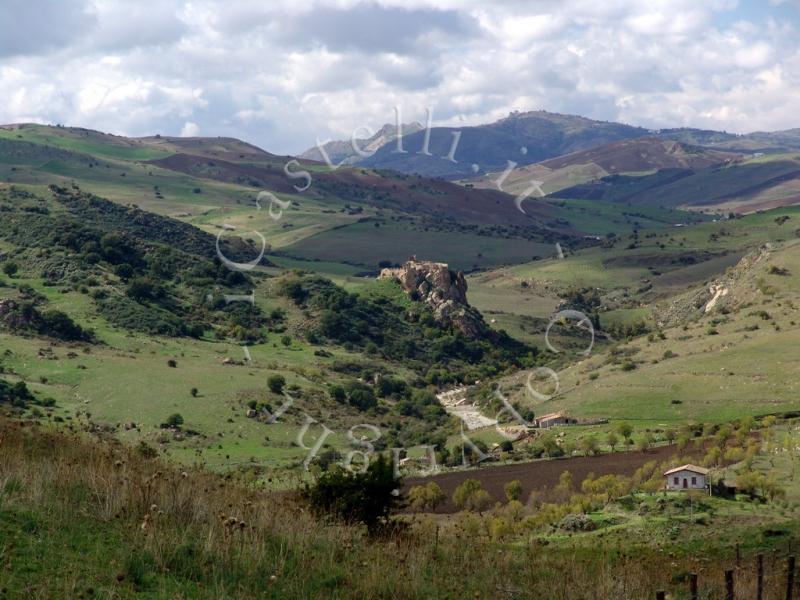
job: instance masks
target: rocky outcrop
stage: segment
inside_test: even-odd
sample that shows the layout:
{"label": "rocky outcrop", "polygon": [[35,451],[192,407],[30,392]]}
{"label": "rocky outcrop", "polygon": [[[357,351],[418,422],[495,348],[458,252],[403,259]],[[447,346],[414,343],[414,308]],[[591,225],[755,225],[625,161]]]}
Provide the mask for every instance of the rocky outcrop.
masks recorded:
{"label": "rocky outcrop", "polygon": [[400,268],[388,268],[381,271],[379,278],[392,278],[398,280],[403,288],[416,300],[425,302],[432,308],[435,319],[441,323],[454,326],[468,336],[477,337],[484,335],[488,329],[479,311],[468,304],[466,295],[467,285],[463,273],[450,270],[447,264],[428,261],[420,261],[413,257]]}
{"label": "rocky outcrop", "polygon": [[768,243],[742,257],[737,264],[705,286],[691,290],[674,298],[667,304],[658,306],[652,311],[659,327],[669,327],[676,326],[703,315],[729,311],[750,303],[759,298],[761,294],[759,282],[766,272],[766,264],[776,248]]}

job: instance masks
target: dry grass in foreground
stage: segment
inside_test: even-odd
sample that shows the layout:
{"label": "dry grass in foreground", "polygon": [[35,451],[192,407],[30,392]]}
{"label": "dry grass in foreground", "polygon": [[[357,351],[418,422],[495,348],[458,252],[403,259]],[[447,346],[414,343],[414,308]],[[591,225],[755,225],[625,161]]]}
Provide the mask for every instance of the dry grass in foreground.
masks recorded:
{"label": "dry grass in foreground", "polygon": [[[301,505],[287,498],[261,491],[239,480],[196,470],[180,470],[110,440],[97,440],[9,420],[0,422],[0,597],[53,598],[271,598],[292,599],[333,598],[475,598],[622,599],[655,597],[655,590],[684,588],[673,576],[698,569],[697,555],[691,557],[653,548],[642,551],[597,537],[594,545],[579,542],[545,545],[534,535],[511,543],[493,543],[480,526],[469,531],[458,523],[441,529],[429,518],[414,521],[408,530],[389,539],[369,540],[361,527],[324,524],[314,519]],[[701,585],[722,589],[722,571],[729,566],[730,555],[721,550],[702,558]],[[777,598],[781,577],[767,580]],[[752,576],[742,569],[741,586],[747,586]]]}

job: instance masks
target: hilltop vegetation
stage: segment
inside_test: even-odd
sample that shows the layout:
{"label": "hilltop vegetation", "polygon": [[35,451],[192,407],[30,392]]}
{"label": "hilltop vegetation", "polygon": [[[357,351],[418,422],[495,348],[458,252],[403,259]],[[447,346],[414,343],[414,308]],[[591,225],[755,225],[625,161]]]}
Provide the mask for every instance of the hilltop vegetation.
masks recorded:
{"label": "hilltop vegetation", "polygon": [[284,278],[280,284],[280,293],[290,298],[299,306],[318,310],[318,327],[309,331],[306,337],[311,340],[321,339],[344,345],[349,349],[359,349],[371,356],[379,355],[387,359],[401,362],[408,368],[422,375],[428,383],[439,385],[465,382],[494,376],[512,367],[531,366],[538,351],[514,340],[502,331],[486,338],[470,338],[450,324],[437,323],[428,307],[419,301],[408,303],[398,285],[391,282],[383,284],[388,293],[371,298],[349,293],[326,280],[316,276]]}
{"label": "hilltop vegetation", "polygon": [[[110,322],[130,329],[165,335],[192,335],[199,338],[207,329],[226,323],[231,328],[243,325],[235,314],[226,313],[223,305],[202,306],[205,293],[240,290],[251,282],[247,277],[224,267],[213,253],[214,238],[187,225],[135,209],[125,208],[74,189],[54,188],[39,196],[11,188],[0,196],[0,208],[4,216],[0,229],[0,238],[16,247],[6,261],[23,264],[18,275],[40,277],[49,286],[69,286],[87,293]],[[61,312],[40,312],[35,304],[46,304],[46,298],[35,295],[27,299],[23,289],[23,303],[6,306],[4,322],[14,330],[31,330],[64,340],[87,341],[92,337]],[[252,249],[239,240],[238,245],[227,240],[222,246],[229,257],[240,258],[252,255]],[[260,322],[257,309],[251,311],[256,326]]]}

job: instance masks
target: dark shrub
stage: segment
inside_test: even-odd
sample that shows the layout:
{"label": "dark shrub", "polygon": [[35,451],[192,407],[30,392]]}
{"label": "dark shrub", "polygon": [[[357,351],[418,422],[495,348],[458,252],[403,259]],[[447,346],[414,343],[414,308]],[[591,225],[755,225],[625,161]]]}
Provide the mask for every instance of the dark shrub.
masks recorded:
{"label": "dark shrub", "polygon": [[267,385],[270,391],[277,394],[281,394],[286,383],[286,379],[281,375],[275,374],[268,377],[267,381]]}
{"label": "dark shrub", "polygon": [[355,473],[342,469],[332,469],[322,475],[311,485],[307,485],[303,494],[311,509],[317,516],[347,523],[363,523],[371,534],[377,534],[389,524],[391,511],[400,505],[398,490],[401,486],[400,478],[395,478],[392,462],[380,454],[367,468],[364,473]]}

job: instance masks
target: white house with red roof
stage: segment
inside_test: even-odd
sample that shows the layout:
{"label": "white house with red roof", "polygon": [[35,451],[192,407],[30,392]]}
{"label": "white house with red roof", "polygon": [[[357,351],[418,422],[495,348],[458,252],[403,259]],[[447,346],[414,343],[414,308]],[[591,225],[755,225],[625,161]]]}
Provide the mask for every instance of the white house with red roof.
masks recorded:
{"label": "white house with red roof", "polygon": [[706,489],[707,483],[708,469],[691,464],[686,464],[669,470],[663,473],[665,480],[665,488],[668,490],[699,490]]}

